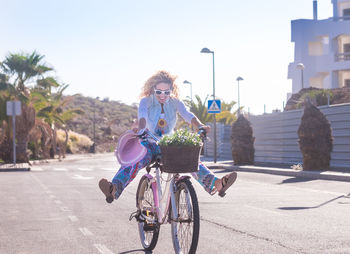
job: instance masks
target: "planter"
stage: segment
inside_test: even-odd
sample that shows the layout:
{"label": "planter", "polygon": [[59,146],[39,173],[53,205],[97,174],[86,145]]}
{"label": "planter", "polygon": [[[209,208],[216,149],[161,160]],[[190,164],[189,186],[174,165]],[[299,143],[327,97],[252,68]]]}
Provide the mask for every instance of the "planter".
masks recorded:
{"label": "planter", "polygon": [[160,145],[161,154],[162,168],[163,172],[170,173],[185,173],[196,172],[198,171],[198,167],[201,149],[201,146],[176,146],[172,145],[168,146],[164,146]]}

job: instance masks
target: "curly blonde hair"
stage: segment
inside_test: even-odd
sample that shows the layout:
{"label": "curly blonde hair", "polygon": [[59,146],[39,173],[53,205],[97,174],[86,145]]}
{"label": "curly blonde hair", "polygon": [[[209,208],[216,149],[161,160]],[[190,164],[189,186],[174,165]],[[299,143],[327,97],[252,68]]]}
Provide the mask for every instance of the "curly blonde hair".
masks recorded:
{"label": "curly blonde hair", "polygon": [[145,83],[143,87],[141,92],[140,97],[141,98],[149,96],[154,93],[154,88],[157,84],[162,83],[166,83],[170,85],[170,89],[172,90],[171,97],[179,98],[179,89],[175,81],[177,77],[173,75],[172,76],[169,72],[162,70],[157,72],[148,79]]}

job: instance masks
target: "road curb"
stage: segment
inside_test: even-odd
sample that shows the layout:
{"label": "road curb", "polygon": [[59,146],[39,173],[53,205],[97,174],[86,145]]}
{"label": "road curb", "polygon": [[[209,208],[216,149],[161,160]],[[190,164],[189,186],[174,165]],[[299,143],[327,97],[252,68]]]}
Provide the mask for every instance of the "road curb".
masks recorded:
{"label": "road curb", "polygon": [[205,163],[209,169],[223,169],[229,171],[236,171],[247,172],[258,173],[271,174],[289,176],[296,177],[300,177],[314,179],[332,180],[339,181],[343,181],[350,182],[350,173],[337,172],[331,171],[304,171],[288,169],[278,168],[265,167],[253,166],[241,166],[227,165],[218,163],[214,164],[210,163]]}
{"label": "road curb", "polygon": [[17,172],[30,171],[30,168],[28,167],[24,167],[26,168],[0,168],[0,172]]}

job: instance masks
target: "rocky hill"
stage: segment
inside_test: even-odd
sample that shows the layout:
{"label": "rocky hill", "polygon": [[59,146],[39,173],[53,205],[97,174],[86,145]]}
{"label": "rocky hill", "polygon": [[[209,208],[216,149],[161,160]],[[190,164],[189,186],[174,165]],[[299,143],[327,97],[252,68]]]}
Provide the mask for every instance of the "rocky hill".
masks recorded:
{"label": "rocky hill", "polygon": [[125,131],[130,128],[133,120],[137,118],[137,109],[138,105],[135,104],[130,106],[117,101],[111,101],[107,98],[102,100],[89,97],[85,97],[81,95],[74,95],[71,102],[67,108],[79,108],[84,111],[84,114],[72,120],[67,123],[69,130],[86,135],[94,141],[94,121],[95,123],[95,136],[96,152],[109,152],[114,150],[117,138]]}

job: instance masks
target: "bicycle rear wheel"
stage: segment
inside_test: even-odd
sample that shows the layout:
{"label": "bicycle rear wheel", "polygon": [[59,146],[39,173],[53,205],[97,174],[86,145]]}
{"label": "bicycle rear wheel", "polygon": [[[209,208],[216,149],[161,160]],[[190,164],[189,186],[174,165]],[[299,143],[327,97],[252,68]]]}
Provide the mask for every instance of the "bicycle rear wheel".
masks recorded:
{"label": "bicycle rear wheel", "polygon": [[196,193],[189,179],[183,179],[176,183],[177,190],[176,188],[175,198],[178,214],[178,219],[176,219],[172,211],[171,225],[173,244],[174,249],[176,253],[180,253],[184,254],[188,253],[191,254],[195,253],[198,245],[200,222],[198,202]]}
{"label": "bicycle rear wheel", "polygon": [[137,208],[140,213],[138,224],[138,228],[141,242],[144,249],[150,251],[154,249],[157,243],[159,234],[160,224],[159,226],[156,210],[154,204],[153,191],[150,182],[149,177],[143,176],[140,181],[138,187],[136,195],[136,204]]}

